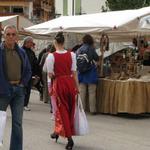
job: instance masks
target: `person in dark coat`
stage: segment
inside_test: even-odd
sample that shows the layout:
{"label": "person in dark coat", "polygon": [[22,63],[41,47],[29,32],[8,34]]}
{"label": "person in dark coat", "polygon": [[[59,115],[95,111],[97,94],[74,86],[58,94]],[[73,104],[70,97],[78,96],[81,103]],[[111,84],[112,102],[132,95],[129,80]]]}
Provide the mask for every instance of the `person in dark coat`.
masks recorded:
{"label": "person in dark coat", "polygon": [[38,60],[39,72],[39,77],[40,77],[39,81],[37,85],[40,85],[41,89],[40,94],[40,100],[43,101],[43,89],[44,83],[43,85],[42,71],[42,67],[44,66],[41,66],[41,62],[43,55],[47,52],[47,48],[43,48],[45,49],[42,49],[38,56]]}
{"label": "person in dark coat", "polygon": [[27,86],[26,87],[26,93],[24,103],[24,110],[29,111],[30,111],[30,108],[28,107],[30,96],[32,85],[32,78],[39,78],[39,74],[38,63],[36,56],[33,50],[32,51],[33,44],[34,46],[33,38],[30,36],[29,36],[25,38],[24,39],[23,47],[22,47],[25,51],[28,57],[31,67],[32,73],[32,77],[31,77],[29,82]]}

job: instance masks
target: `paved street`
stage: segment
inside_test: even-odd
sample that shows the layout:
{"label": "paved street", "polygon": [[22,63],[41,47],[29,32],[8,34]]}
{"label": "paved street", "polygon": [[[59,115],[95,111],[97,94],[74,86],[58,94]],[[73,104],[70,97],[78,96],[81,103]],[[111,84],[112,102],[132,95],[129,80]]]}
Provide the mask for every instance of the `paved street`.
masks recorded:
{"label": "paved street", "polygon": [[[150,117],[142,117],[138,118],[128,117],[121,117],[108,115],[104,115],[100,114],[95,116],[87,115],[88,119],[90,128],[90,132],[88,136],[74,137],[75,146],[73,150],[150,150]],[[24,150],[61,150],[65,149],[66,140],[62,138],[59,139],[57,144],[51,139],[49,138],[49,134],[53,132],[52,127],[53,129],[53,121],[49,118],[51,118],[49,111],[49,104],[45,104],[39,100],[39,96],[36,91],[32,91],[32,95],[31,97],[30,104],[31,112],[24,112]],[[8,115],[6,128],[5,132],[4,143],[4,147],[0,149],[5,150],[9,150],[9,142],[10,130],[11,122],[10,111],[8,108]]]}

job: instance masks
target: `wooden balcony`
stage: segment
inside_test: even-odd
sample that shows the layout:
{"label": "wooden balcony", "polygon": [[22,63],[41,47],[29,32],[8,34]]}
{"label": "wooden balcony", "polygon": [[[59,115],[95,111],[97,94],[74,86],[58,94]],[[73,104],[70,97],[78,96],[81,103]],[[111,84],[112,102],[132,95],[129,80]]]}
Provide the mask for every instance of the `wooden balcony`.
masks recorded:
{"label": "wooden balcony", "polygon": [[53,7],[53,2],[51,1],[46,0],[42,0],[41,3],[41,7],[44,11],[51,12]]}
{"label": "wooden balcony", "polygon": [[13,6],[17,6],[28,7],[30,2],[32,2],[32,0],[13,0],[15,1],[11,0],[7,0],[3,1],[5,0],[0,0],[0,6],[2,7],[9,6],[7,7]]}
{"label": "wooden balcony", "polygon": [[19,15],[27,17],[26,16],[28,15],[24,15],[23,13],[7,13],[9,12],[5,13],[0,12],[0,16],[6,16]]}
{"label": "wooden balcony", "polygon": [[33,2],[33,0],[0,0],[0,2]]}

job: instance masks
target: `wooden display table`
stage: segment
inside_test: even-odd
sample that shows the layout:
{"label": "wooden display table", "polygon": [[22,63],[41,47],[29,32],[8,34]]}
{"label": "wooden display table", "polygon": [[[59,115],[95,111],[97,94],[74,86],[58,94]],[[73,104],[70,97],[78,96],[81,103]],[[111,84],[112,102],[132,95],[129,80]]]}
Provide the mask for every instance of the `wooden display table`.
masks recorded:
{"label": "wooden display table", "polygon": [[127,81],[114,80],[104,79],[100,79],[98,84],[97,93],[97,108],[98,112],[103,113],[115,114],[119,113],[123,113],[138,114],[143,113],[150,112],[150,81],[146,82],[142,81],[131,81],[125,80]]}

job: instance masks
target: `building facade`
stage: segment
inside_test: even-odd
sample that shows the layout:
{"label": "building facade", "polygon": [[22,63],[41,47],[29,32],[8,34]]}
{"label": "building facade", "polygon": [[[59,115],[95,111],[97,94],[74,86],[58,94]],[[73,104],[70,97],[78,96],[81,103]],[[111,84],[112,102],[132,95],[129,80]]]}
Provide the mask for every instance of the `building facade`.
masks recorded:
{"label": "building facade", "polygon": [[55,5],[54,7],[55,0],[41,0],[41,16],[42,20],[46,21],[51,19],[55,18]]}
{"label": "building facade", "polygon": [[33,16],[38,17],[36,18],[40,18],[41,12],[41,0],[33,0]]}
{"label": "building facade", "polygon": [[106,6],[105,5],[106,0],[81,0],[81,13],[84,14],[98,13],[102,11],[102,6]]}
{"label": "building facade", "polygon": [[23,15],[34,22],[35,23],[39,23],[43,21],[45,21],[58,17],[62,15],[64,16],[73,15],[78,15],[85,14],[96,13],[101,12],[101,9],[104,4],[105,6],[105,1],[107,0],[0,0],[0,15],[12,15],[16,14],[19,15]]}
{"label": "building facade", "polygon": [[22,15],[36,23],[40,21],[40,20],[45,21],[52,19],[55,17],[55,5],[54,7],[55,0],[0,0],[0,15],[2,16],[18,14],[16,15]]}
{"label": "building facade", "polygon": [[25,16],[29,18],[30,20],[33,16],[33,0],[0,0],[0,14],[1,16],[6,15],[11,15],[16,14],[20,15],[20,14]]}
{"label": "building facade", "polygon": [[55,11],[56,17],[62,15],[66,16],[69,15],[79,15],[83,14],[98,13],[102,11],[102,6],[105,6],[105,1],[107,0],[60,0],[62,1],[58,0],[55,0]]}

